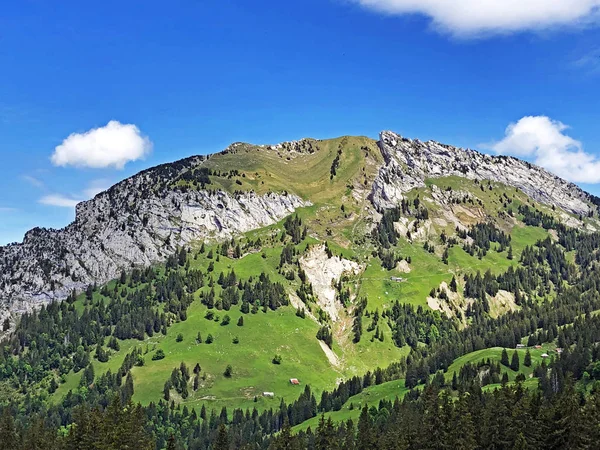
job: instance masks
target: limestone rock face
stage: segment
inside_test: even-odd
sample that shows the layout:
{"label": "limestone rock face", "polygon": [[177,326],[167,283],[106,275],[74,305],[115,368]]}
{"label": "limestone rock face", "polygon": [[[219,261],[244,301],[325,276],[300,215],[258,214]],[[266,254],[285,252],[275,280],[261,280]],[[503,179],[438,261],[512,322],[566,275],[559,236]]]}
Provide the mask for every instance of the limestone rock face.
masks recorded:
{"label": "limestone rock face", "polygon": [[371,198],[374,206],[380,209],[396,206],[411,189],[424,186],[426,179],[455,175],[473,180],[490,180],[518,188],[535,200],[548,205],[553,205],[571,213],[585,215],[594,207],[590,202],[590,196],[574,184],[566,181],[537,166],[512,157],[486,155],[473,150],[467,150],[438,143],[434,141],[423,142],[406,138],[389,131],[382,131],[380,135],[379,145],[385,161],[372,187]]}
{"label": "limestone rock face", "polygon": [[356,275],[362,272],[363,268],[358,263],[336,256],[329,257],[327,253],[324,245],[318,245],[313,247],[304,255],[300,259],[300,266],[305,272],[311,284],[316,295],[319,306],[328,313],[332,321],[337,321],[342,304],[337,299],[334,284],[338,282],[343,274]]}
{"label": "limestone rock face", "polygon": [[[91,283],[101,284],[118,276],[122,270],[146,266],[163,261],[180,247],[205,239],[223,240],[234,235],[273,224],[310,202],[290,193],[283,192],[258,195],[253,192],[231,192],[197,187],[181,189],[176,182],[194,173],[207,157],[195,156],[180,161],[151,168],[121,182],[90,200],[77,205],[75,221],[61,230],[35,228],[26,233],[23,242],[0,247],[0,321],[10,313],[16,314],[30,310],[50,301],[66,298],[72,290],[82,291]],[[518,188],[536,200],[559,208],[570,213],[585,215],[594,207],[593,198],[577,187],[536,166],[511,157],[495,157],[430,141],[409,140],[387,130],[380,134],[379,146],[385,161],[372,185],[367,187],[372,204],[379,210],[397,205],[408,191],[424,185],[427,178],[455,175],[475,180],[491,180]],[[313,139],[267,147],[272,151],[284,149],[298,153],[313,153]],[[235,154],[247,144],[236,143],[223,152]],[[581,224],[573,217],[564,213],[566,223]]]}
{"label": "limestone rock face", "polygon": [[76,220],[61,230],[38,228],[28,231],[22,243],[0,247],[0,317],[2,321],[9,312],[18,313],[26,311],[53,300],[66,298],[73,289],[82,290],[92,283],[100,284],[118,277],[121,270],[144,266],[163,261],[179,247],[204,239],[225,239],[234,235],[273,224],[290,214],[298,207],[309,204],[298,197],[287,193],[274,193],[259,195],[251,192],[234,194],[223,191],[173,189],[169,182],[202,161],[201,156],[147,170],[116,185],[92,199],[76,206]]}

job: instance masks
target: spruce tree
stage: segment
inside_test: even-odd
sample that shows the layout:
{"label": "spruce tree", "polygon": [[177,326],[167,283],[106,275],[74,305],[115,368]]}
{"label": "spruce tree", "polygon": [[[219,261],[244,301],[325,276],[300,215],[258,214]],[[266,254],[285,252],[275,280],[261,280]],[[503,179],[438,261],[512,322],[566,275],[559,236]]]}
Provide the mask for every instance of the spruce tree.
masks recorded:
{"label": "spruce tree", "polygon": [[514,371],[518,371],[519,369],[520,362],[519,361],[519,357],[517,351],[515,350],[512,356],[511,361],[510,368]]}
{"label": "spruce tree", "polygon": [[360,415],[358,424],[357,445],[357,450],[371,450],[374,446],[374,439],[370,415],[369,414],[368,407],[365,405],[362,410]]}
{"label": "spruce tree", "polygon": [[212,447],[215,450],[229,450],[229,439],[226,427],[222,422],[218,429],[218,433],[214,443]]}
{"label": "spruce tree", "polygon": [[504,348],[502,352],[501,359],[501,364],[507,367],[509,366],[509,360],[507,350]]}
{"label": "spruce tree", "polygon": [[0,419],[0,448],[3,450],[18,450],[19,448],[18,437],[17,432],[11,412],[9,407],[5,407],[2,415]]}
{"label": "spruce tree", "polygon": [[530,367],[532,363],[531,355],[529,349],[527,349],[524,359],[524,364],[526,367]]}

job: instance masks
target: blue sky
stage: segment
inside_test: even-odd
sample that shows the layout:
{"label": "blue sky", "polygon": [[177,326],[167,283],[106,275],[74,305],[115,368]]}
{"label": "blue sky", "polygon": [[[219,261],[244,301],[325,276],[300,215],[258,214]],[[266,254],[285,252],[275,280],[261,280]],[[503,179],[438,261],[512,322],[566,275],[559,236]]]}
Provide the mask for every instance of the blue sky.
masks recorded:
{"label": "blue sky", "polygon": [[24,232],[35,226],[62,227],[74,218],[74,203],[144,168],[186,156],[218,151],[235,141],[270,143],[307,137],[325,138],[348,134],[374,136],[386,128],[410,137],[435,140],[490,152],[509,153],[537,162],[599,194],[600,168],[596,155],[600,153],[600,30],[597,26],[600,0],[480,0],[426,0],[328,0],[280,1],[205,0],[201,2],[109,1],[98,2],[9,1],[0,14],[0,244],[21,240]]}

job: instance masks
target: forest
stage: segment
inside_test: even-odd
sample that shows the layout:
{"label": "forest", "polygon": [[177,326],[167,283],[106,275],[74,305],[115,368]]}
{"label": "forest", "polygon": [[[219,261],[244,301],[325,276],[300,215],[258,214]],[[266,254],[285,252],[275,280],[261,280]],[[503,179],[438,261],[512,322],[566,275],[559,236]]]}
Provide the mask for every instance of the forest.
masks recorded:
{"label": "forest", "polygon": [[[521,251],[518,265],[499,273],[466,273],[461,281],[466,295],[474,300],[467,310],[468,328],[431,310],[396,301],[381,310],[367,310],[367,298],[358,298],[353,309],[352,330],[354,344],[367,332],[383,342],[383,324],[391,328],[393,345],[411,349],[408,355],[390,364],[341,381],[334,389],[315,394],[307,384],[297,399],[267,410],[191,408],[175,400],[198,388],[203,368],[178,365],[164,383],[162,399],[144,406],[132,402],[135,386],[131,369],[144,364],[148,350],[137,346],[127,354],[118,370],[95,374],[92,360],[108,361],[124,339],[143,340],[156,334],[166,335],[173,324],[186,320],[189,307],[196,299],[208,309],[207,319],[229,324],[229,315],[219,318],[216,313],[239,308],[242,314],[236,326],[244,326],[244,315],[273,311],[289,303],[285,287],[264,273],[257,277],[239,277],[233,269],[215,274],[213,264],[221,255],[239,259],[242,250],[237,242],[227,242],[215,251],[201,247],[197,254],[182,248],[161,268],[135,269],[103,287],[92,285],[82,294],[23,315],[14,332],[0,345],[0,381],[15,394],[0,401],[0,449],[138,448],[143,449],[273,449],[308,448],[312,449],[535,448],[593,448],[600,435],[600,317],[594,313],[600,309],[600,234],[580,232],[561,225],[536,209],[520,208],[524,221],[556,230],[557,239],[543,238]],[[296,215],[285,222],[279,270],[301,280],[298,294],[310,312],[313,291],[298,263],[295,245],[306,239],[306,228]],[[402,398],[361,408],[359,419],[335,422],[325,417],[370,387],[402,379],[408,391]],[[392,224],[403,210],[424,218],[424,207],[417,201],[386,213],[371,237],[380,251],[392,249],[399,238]],[[477,252],[489,252],[499,245],[503,251],[511,245],[510,237],[491,224],[478,224],[466,232]],[[513,293],[519,309],[494,318],[489,314],[488,299],[501,289]],[[504,348],[500,362],[481,359],[448,373],[453,361],[472,352],[493,347]],[[72,371],[81,375],[78,387],[57,403],[46,400]],[[529,348],[553,343],[564,351],[556,357],[533,364]],[[322,316],[317,338],[333,347],[333,336],[326,316]],[[520,365],[527,366],[537,383],[534,388],[521,373],[511,382],[507,370],[519,371]],[[190,260],[204,254],[210,262],[204,270],[190,267]],[[292,433],[292,428],[311,418],[319,418],[318,426]],[[524,341],[528,348],[522,363],[514,349]],[[211,344],[213,336],[198,333],[195,343]],[[154,361],[165,357],[161,348],[151,356]],[[459,281],[453,278],[449,289],[456,290]],[[230,377],[233,369],[228,365],[224,377]],[[335,289],[345,293],[342,281]],[[272,364],[282,363],[276,354]]]}

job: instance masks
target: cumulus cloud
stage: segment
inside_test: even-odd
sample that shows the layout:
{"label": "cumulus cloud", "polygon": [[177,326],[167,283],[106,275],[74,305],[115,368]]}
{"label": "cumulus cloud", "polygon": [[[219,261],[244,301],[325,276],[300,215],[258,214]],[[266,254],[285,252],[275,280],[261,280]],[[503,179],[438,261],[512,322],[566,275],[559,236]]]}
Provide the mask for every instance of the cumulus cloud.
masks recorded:
{"label": "cumulus cloud", "polygon": [[132,124],[123,124],[113,120],[103,127],[95,128],[83,133],[73,133],[64,140],[61,145],[57,146],[51,158],[52,163],[57,166],[68,166],[98,168],[113,167],[117,169],[122,169],[126,163],[140,159],[146,156],[152,150],[152,144],[148,137],[142,135],[138,127]]}
{"label": "cumulus cloud", "polygon": [[436,28],[453,34],[461,35],[494,34],[546,29],[556,27],[586,25],[598,21],[600,9],[600,0],[439,0],[352,0],[365,7],[385,13],[397,15],[418,14],[429,17]]}
{"label": "cumulus cloud", "polygon": [[51,194],[43,197],[39,200],[39,203],[50,206],[62,207],[67,208],[73,208],[83,200],[73,198],[60,194]]}
{"label": "cumulus cloud", "polygon": [[568,126],[559,121],[543,116],[525,116],[515,123],[511,123],[506,129],[505,136],[502,140],[483,146],[501,154],[507,154],[530,159],[536,164],[545,168],[559,176],[570,181],[585,183],[600,183],[600,161],[596,156],[584,151],[581,142],[565,134]]}

